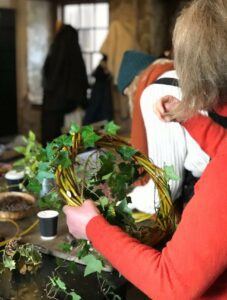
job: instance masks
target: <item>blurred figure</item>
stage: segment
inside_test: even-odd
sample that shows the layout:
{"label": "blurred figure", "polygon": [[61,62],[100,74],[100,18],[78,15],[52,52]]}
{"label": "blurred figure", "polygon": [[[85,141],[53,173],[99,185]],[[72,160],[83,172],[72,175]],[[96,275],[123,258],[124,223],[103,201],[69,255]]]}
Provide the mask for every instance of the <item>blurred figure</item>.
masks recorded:
{"label": "blurred figure", "polygon": [[124,54],[122,59],[118,76],[118,89],[120,93],[125,95],[128,96],[129,104],[129,111],[132,118],[134,103],[134,98],[138,85],[140,75],[141,75],[146,68],[154,62],[156,58],[153,56],[143,52],[139,51],[131,50],[127,50]]}
{"label": "blurred figure", "polygon": [[112,78],[107,68],[107,56],[103,55],[103,57],[98,66],[91,75],[94,77],[95,81],[91,89],[91,98],[89,99],[88,106],[86,110],[86,113],[83,120],[83,125],[95,123],[101,121],[109,121],[113,120],[113,110],[112,95],[111,86]]}
{"label": "blurred figure", "polygon": [[[132,123],[131,142],[134,147],[146,155],[158,166],[162,168],[166,166],[173,166],[174,170],[179,178],[178,180],[170,180],[169,183],[173,202],[183,195],[185,202],[190,199],[193,194],[194,185],[203,172],[209,161],[209,157],[190,136],[185,129],[181,127],[178,123],[165,123],[159,120],[153,110],[154,104],[162,97],[166,95],[171,95],[181,99],[181,91],[178,85],[178,79],[173,64],[172,60],[164,58],[158,59],[149,64],[142,63],[145,58],[144,53],[131,51],[126,51],[122,61],[118,79],[118,85],[119,91],[127,95],[131,106],[132,116]],[[129,204],[131,208],[154,214],[159,206],[159,197],[153,181],[147,177],[141,180],[136,184],[144,186],[137,186],[129,195],[131,198],[132,203]]]}
{"label": "blurred figure", "polygon": [[43,145],[60,135],[64,120],[64,115],[73,111],[78,107],[86,108],[87,103],[86,96],[88,85],[88,81],[86,73],[86,70],[78,40],[78,33],[71,25],[62,25],[58,31],[51,46],[43,67],[43,87],[44,91],[42,111],[42,141]]}

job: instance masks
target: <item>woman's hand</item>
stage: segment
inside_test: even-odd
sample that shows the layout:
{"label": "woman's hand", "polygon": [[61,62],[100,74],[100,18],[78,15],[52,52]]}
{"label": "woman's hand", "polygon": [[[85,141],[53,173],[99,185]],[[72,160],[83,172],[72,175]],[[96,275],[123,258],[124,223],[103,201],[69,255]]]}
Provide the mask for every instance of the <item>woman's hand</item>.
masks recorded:
{"label": "woman's hand", "polygon": [[86,227],[90,220],[96,216],[98,216],[100,213],[94,202],[90,200],[85,200],[87,201],[84,201],[83,205],[78,207],[64,206],[63,210],[66,216],[66,220],[69,231],[75,238],[80,239],[87,239],[86,231]]}
{"label": "woman's hand", "polygon": [[155,113],[161,121],[165,121],[167,122],[172,121],[172,119],[169,114],[171,111],[177,107],[180,101],[176,98],[172,96],[168,95],[167,95],[158,100],[154,105],[154,109],[153,107]]}

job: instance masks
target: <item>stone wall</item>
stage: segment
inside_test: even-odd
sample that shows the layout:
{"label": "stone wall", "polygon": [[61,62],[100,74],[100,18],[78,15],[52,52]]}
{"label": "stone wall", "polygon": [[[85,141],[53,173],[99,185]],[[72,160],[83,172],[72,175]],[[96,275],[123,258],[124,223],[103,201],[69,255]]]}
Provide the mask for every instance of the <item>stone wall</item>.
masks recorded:
{"label": "stone wall", "polygon": [[[181,1],[177,0],[142,0],[110,0],[110,22],[117,20],[121,22],[130,22],[135,30],[135,38],[137,46],[134,48],[160,57],[164,51],[171,48],[171,36],[172,34],[171,29],[175,20],[176,15],[176,11],[182,2],[185,2],[186,0]],[[128,105],[126,97],[122,96],[117,92],[116,85],[113,86],[115,121],[121,125],[123,134],[130,135],[130,129],[131,121],[130,119]]]}
{"label": "stone wall", "polygon": [[27,91],[23,99],[22,123],[21,132],[26,133],[30,130],[34,131],[38,139],[40,139],[41,131],[41,106],[43,93],[41,83],[42,78],[41,73],[43,64],[51,42],[53,34],[53,6],[51,2],[46,0],[28,0],[26,3],[26,30],[27,66],[26,70],[27,82]]}
{"label": "stone wall", "polygon": [[135,39],[137,40],[140,50],[144,51],[151,54],[157,55],[161,55],[165,49],[169,46],[170,34],[169,30],[170,24],[175,12],[176,8],[180,2],[176,0],[171,1],[161,0],[123,0],[125,1],[117,0],[110,0],[110,22],[117,20],[125,22],[127,20],[133,23],[135,30]]}

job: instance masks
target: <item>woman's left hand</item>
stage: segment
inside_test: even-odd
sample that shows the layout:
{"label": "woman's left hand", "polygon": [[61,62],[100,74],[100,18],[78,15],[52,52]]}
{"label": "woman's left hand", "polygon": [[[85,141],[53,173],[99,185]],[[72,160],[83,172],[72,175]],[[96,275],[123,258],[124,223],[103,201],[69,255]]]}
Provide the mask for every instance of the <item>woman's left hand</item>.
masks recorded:
{"label": "woman's left hand", "polygon": [[76,207],[68,206],[64,206],[63,210],[66,216],[66,220],[69,231],[75,238],[80,239],[87,239],[86,231],[86,227],[90,220],[96,216],[98,216],[100,213],[94,202],[91,200],[85,200],[82,206]]}

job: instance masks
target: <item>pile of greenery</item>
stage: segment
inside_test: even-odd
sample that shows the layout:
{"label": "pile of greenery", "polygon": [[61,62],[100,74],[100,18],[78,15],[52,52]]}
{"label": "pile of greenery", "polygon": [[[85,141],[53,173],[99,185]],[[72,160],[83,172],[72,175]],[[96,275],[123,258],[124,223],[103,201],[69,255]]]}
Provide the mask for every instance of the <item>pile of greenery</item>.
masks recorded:
{"label": "pile of greenery", "polygon": [[29,244],[21,244],[19,243],[19,239],[12,239],[11,241],[7,243],[4,249],[0,250],[2,260],[0,263],[0,275],[7,269],[11,271],[17,269],[21,274],[32,273],[36,272],[39,267],[40,267],[42,260],[41,254],[40,253],[33,245]]}

